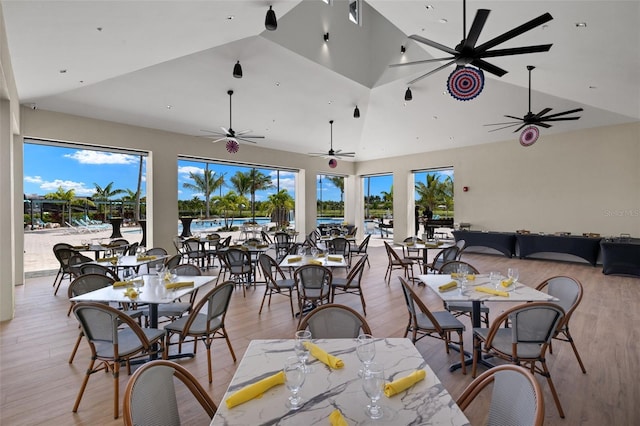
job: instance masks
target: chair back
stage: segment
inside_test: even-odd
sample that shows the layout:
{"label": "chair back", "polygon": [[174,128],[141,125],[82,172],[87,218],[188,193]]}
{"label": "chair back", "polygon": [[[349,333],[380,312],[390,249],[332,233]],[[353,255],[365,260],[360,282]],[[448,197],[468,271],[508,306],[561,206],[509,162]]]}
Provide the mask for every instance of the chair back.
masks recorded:
{"label": "chair back", "polygon": [[81,265],[90,262],[94,260],[89,257],[79,253],[76,253],[69,258],[68,263],[69,270],[74,277],[76,277],[82,274],[80,267]]}
{"label": "chair back", "polygon": [[363,254],[365,255],[361,256],[355,266],[351,269],[347,275],[346,279],[347,285],[346,283],[345,289],[352,287],[356,287],[360,286],[361,281],[364,269],[366,263],[368,258],[368,254]]}
{"label": "chair back", "polygon": [[457,273],[459,265],[466,265],[468,273],[473,274],[479,274],[478,269],[466,262],[458,260],[452,260],[454,261],[449,261],[443,264],[438,271],[441,274],[446,274]]}
{"label": "chair back", "polygon": [[[276,281],[278,279],[286,279],[285,275],[275,260],[270,256],[264,253],[261,253],[258,259],[258,262],[260,266],[268,286],[279,287]],[[275,273],[278,277],[274,276]]]}
{"label": "chair back", "polygon": [[94,291],[103,288],[111,286],[115,282],[111,277],[98,273],[90,273],[88,274],[81,275],[73,280],[68,287],[68,294],[69,298],[74,297]]}
{"label": "chair back", "polygon": [[77,252],[71,248],[61,247],[54,251],[55,258],[59,261],[61,269],[66,272],[69,272],[69,261],[73,256],[77,254]]}
{"label": "chair back", "polygon": [[560,300],[554,303],[560,306],[566,312],[560,327],[561,328],[569,322],[571,316],[581,301],[583,294],[583,288],[581,283],[577,280],[568,276],[555,276],[548,279],[536,287],[537,290],[544,291],[545,287],[548,294]]}
{"label": "chair back", "polygon": [[268,234],[268,233],[263,230],[261,230],[261,237],[263,242],[268,244],[272,244],[273,242],[273,241],[269,235]]}
{"label": "chair back", "polygon": [[459,260],[461,256],[463,251],[466,247],[466,241],[463,239],[459,239],[461,240],[457,240],[455,244],[458,249],[457,258]]}
{"label": "chair back", "polygon": [[361,243],[359,244],[358,249],[358,253],[366,253],[368,248],[369,241],[371,237],[372,234],[367,234],[367,235]]}
{"label": "chair back", "polygon": [[137,254],[138,246],[139,248],[139,244],[140,243],[136,242],[132,244],[131,244],[128,249],[127,249],[125,254],[127,254],[133,256]]}
{"label": "chair back", "polygon": [[332,274],[329,269],[321,265],[307,264],[296,269],[294,275],[294,279],[300,293],[303,298],[309,298],[320,299],[328,297],[330,287],[332,280]]}
{"label": "chair back", "polygon": [[177,275],[188,276],[198,276],[202,275],[202,271],[201,270],[197,265],[191,264],[180,264],[182,265],[177,265],[174,269]]}
{"label": "chair back", "polygon": [[165,268],[169,270],[173,269],[179,265],[182,259],[182,255],[181,254],[177,254],[165,259],[164,264]]}
{"label": "chair back", "polygon": [[[109,247],[112,251],[115,254],[119,253],[123,255],[127,255],[128,249],[130,245],[128,241],[129,240],[124,239],[120,238],[122,239],[117,239],[112,241],[109,245]],[[135,255],[135,251],[134,249],[134,253]]]}
{"label": "chair back", "polygon": [[172,242],[176,251],[177,254],[182,254],[183,252],[182,245],[182,241],[180,237],[181,236],[175,236],[172,238]]}
{"label": "chair back", "polygon": [[401,257],[396,252],[390,244],[385,241],[384,240],[385,248],[387,253],[388,259],[390,264],[394,262],[400,262],[401,264],[402,260]]}
{"label": "chair back", "polygon": [[526,304],[515,309],[508,315],[511,322],[512,336],[512,343],[516,344],[529,344],[544,345],[550,342],[559,323],[564,315],[564,311],[556,305],[552,303],[547,303],[534,306],[530,306],[533,304]]}
{"label": "chair back", "polygon": [[343,237],[336,237],[328,242],[329,248],[330,253],[335,254],[339,254],[343,255],[347,258],[350,252],[350,241]]}
{"label": "chair back", "polygon": [[276,257],[280,259],[286,255],[290,248],[291,242],[291,238],[289,234],[285,232],[276,232],[274,235]]}
{"label": "chair back", "polygon": [[83,264],[78,267],[81,275],[90,274],[100,274],[108,277],[116,281],[121,280],[118,276],[113,270],[106,266],[99,264],[91,263]]}
{"label": "chair back", "polygon": [[[465,410],[479,393],[489,385],[493,383],[491,399],[489,406],[488,425],[507,425],[540,426],[544,423],[544,401],[542,389],[532,373],[523,367],[508,364],[494,367],[480,375],[471,383],[467,387],[456,401],[461,410]],[[514,395],[519,395],[515,399]]]}
{"label": "chair back", "polygon": [[444,264],[451,261],[457,260],[458,247],[454,245],[454,246],[446,248],[437,253],[433,260],[432,265],[432,270],[438,270]]}
{"label": "chair back", "polygon": [[371,330],[365,319],[358,312],[347,306],[336,304],[326,304],[315,308],[308,314],[304,318],[297,330],[302,330],[309,329],[313,338],[325,339],[330,338],[357,338],[361,333],[372,334]]}
{"label": "chair back", "polygon": [[236,273],[239,269],[241,270],[251,265],[250,256],[249,251],[238,248],[231,247],[224,252],[224,256],[225,262],[232,273]]}
{"label": "chair back", "polygon": [[432,325],[432,327],[425,327],[426,324],[422,324],[419,328],[431,328],[441,335],[444,332],[440,324],[431,312],[411,288],[404,278],[399,277],[402,287],[405,300],[411,320],[412,327],[417,330],[418,326],[418,319],[417,317],[419,313],[424,314]]}
{"label": "chair back", "polygon": [[167,360],[154,360],[138,368],[128,381],[124,397],[123,414],[125,426],[140,426],[173,425],[177,426],[181,424],[176,393],[176,383],[178,379],[198,401],[211,419],[217,411],[217,407],[207,392],[192,374],[181,365]]}
{"label": "chair back", "polygon": [[[81,326],[82,330],[94,352],[104,357],[111,358],[117,358],[117,348],[119,335],[118,328],[121,324],[132,324],[139,329],[136,323],[121,311],[99,302],[79,302],[73,307],[73,311]],[[104,346],[109,345],[114,346],[114,352],[109,352]]]}
{"label": "chair back", "polygon": [[[210,334],[210,331],[224,325],[224,320],[235,284],[233,281],[226,281],[212,289],[195,305],[184,326],[183,333],[188,334],[191,326],[199,314],[206,314],[206,334]],[[206,305],[206,311],[203,310]]]}
{"label": "chair back", "polygon": [[168,253],[166,249],[159,247],[155,247],[147,250],[146,249],[145,255],[168,255]]}

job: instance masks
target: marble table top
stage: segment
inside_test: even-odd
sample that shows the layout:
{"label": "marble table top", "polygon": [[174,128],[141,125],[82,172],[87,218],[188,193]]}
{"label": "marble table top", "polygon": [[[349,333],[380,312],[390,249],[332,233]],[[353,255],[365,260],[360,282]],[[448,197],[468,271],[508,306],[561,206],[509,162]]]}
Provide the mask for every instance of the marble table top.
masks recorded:
{"label": "marble table top", "polygon": [[468,420],[410,340],[401,338],[377,338],[375,361],[383,364],[388,382],[403,377],[418,369],[426,370],[426,378],[405,391],[389,398],[383,395],[379,402],[385,413],[384,418],[374,421],[365,414],[365,407],[369,401],[362,388],[362,379],[357,376],[361,364],[356,356],[356,339],[316,339],[313,343],[344,361],[344,368],[333,370],[310,356],[310,364],[314,371],[308,373],[300,394],[304,399],[303,407],[296,411],[289,410],[285,405],[290,393],[285,385],[278,385],[265,392],[262,398],[254,399],[229,409],[224,400],[234,392],[258,380],[281,371],[287,357],[295,355],[293,339],[275,340],[252,340],[210,425],[330,425],[329,416],[333,410],[339,409],[349,425],[379,424],[390,425],[426,424],[435,425],[469,425]]}
{"label": "marble table top", "polygon": [[[312,259],[322,262],[322,266],[330,268],[336,267],[340,267],[344,268],[348,266],[346,261],[343,255],[335,254],[327,254],[322,257],[318,257],[295,255],[288,255],[284,258],[282,260],[279,265],[282,268],[297,268],[304,265],[309,264]],[[340,258],[340,261],[333,260],[329,260],[329,257],[334,258]],[[300,259],[290,263],[290,259]]]}

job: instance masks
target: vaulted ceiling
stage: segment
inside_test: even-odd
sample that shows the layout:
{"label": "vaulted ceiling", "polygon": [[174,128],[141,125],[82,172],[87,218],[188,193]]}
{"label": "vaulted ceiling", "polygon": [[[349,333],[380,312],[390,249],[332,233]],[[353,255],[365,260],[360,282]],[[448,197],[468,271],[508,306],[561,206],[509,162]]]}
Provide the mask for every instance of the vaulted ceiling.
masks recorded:
{"label": "vaulted ceiling", "polygon": [[[27,1],[1,0],[1,4],[20,102],[44,109],[197,136],[229,126],[229,89],[233,90],[233,128],[266,136],[259,146],[301,153],[329,149],[330,137],[329,120],[333,120],[333,148],[356,152],[355,161],[360,161],[485,143],[518,138],[512,129],[490,132],[486,124],[506,121],[504,115],[524,116],[528,110],[528,64],[536,67],[532,75],[532,112],[553,107],[553,113],[581,107],[580,120],[554,123],[551,129],[541,129],[541,144],[546,134],[640,121],[640,1],[467,1],[467,29],[479,8],[492,10],[477,43],[482,43],[548,11],[554,19],[499,46],[503,48],[553,43],[549,52],[494,58],[488,60],[509,72],[501,78],[485,72],[484,92],[471,101],[457,101],[448,94],[445,84],[453,66],[412,84],[413,101],[403,100],[408,82],[441,64],[435,63],[389,68],[390,64],[447,56],[441,52],[407,38],[414,33],[453,48],[463,39],[463,1],[362,0],[360,26],[349,21],[347,0],[268,1]],[[278,17],[278,30],[266,31],[263,20],[270,4]],[[242,79],[232,77],[232,68],[238,60],[243,67]],[[352,118],[356,104],[362,116]]]}

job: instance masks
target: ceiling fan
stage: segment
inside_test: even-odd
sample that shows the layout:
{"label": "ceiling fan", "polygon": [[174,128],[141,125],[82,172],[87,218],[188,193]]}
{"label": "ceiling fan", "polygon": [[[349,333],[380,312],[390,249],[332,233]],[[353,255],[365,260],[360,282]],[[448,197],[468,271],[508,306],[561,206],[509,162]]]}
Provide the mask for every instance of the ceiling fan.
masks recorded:
{"label": "ceiling fan", "polygon": [[546,52],[551,48],[552,44],[539,45],[511,48],[488,50],[494,47],[522,34],[553,19],[548,12],[504,33],[478,46],[476,44],[490,12],[488,9],[478,9],[469,32],[465,36],[466,26],[466,0],[463,0],[463,40],[453,49],[441,44],[418,35],[411,35],[409,38],[450,54],[448,57],[429,59],[389,65],[395,67],[434,62],[448,61],[448,62],[414,79],[408,83],[410,85],[455,63],[458,69],[468,65],[472,65],[500,77],[508,72],[484,60],[486,58],[541,52]]}
{"label": "ceiling fan", "polygon": [[[546,115],[548,113],[553,109],[551,108],[545,108],[535,115],[531,111],[531,71],[536,67],[530,65],[526,68],[529,72],[529,110],[522,118],[510,115],[505,115],[505,117],[514,119],[515,121],[499,123],[487,124],[484,126],[504,126],[489,131],[491,132],[496,131],[515,126],[519,126],[514,132],[518,132],[526,126],[539,126],[545,128],[549,128],[553,126],[546,122],[577,120],[581,117],[561,117],[563,116],[583,111],[583,108],[578,108],[562,112]],[[529,138],[534,137],[531,134]]]}
{"label": "ceiling fan", "polygon": [[[316,153],[309,153],[309,155],[316,157],[322,157],[327,159],[334,160],[344,158],[351,158],[355,156],[355,152],[342,152],[342,150],[333,150],[333,139],[332,132],[333,120],[330,120],[331,134],[331,140],[330,149],[328,152]],[[329,164],[331,165],[331,160]]]}
{"label": "ceiling fan", "polygon": [[[228,90],[227,93],[229,96],[229,128],[221,127],[222,132],[207,130],[200,130],[203,132],[212,133],[217,139],[213,140],[213,143],[225,140],[227,140],[227,149],[231,152],[229,144],[232,141],[232,146],[237,152],[237,141],[253,143],[257,142],[251,139],[264,139],[264,136],[250,135],[251,130],[247,130],[238,132],[232,129],[232,100],[233,90]],[[207,137],[211,139],[215,137]]]}

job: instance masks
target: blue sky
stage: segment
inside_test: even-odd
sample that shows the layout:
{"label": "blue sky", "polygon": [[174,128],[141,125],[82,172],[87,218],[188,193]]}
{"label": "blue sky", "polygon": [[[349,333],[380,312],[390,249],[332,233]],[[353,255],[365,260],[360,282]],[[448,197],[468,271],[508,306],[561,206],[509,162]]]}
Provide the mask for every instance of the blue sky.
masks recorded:
{"label": "blue sky", "polygon": [[[43,195],[56,191],[60,186],[65,190],[74,189],[77,197],[93,196],[96,183],[103,188],[113,181],[113,189],[125,189],[136,190],[139,161],[139,157],[132,155],[24,143],[24,192],[28,195]],[[204,163],[180,160],[178,167],[178,199],[187,200],[201,195],[183,187],[183,183],[190,182],[189,172],[204,173]],[[383,191],[389,191],[392,183],[391,175],[371,177],[371,195],[378,195]],[[322,200],[340,200],[340,192],[328,179],[322,179]],[[280,189],[287,189],[293,197],[294,193],[295,173],[280,171]],[[218,173],[226,173],[225,177],[226,181],[239,170],[245,171],[249,169],[230,165],[218,164],[210,164],[210,168]],[[255,194],[257,201],[266,200],[269,194],[276,191],[273,189]],[[271,176],[275,186],[276,180],[276,171],[267,169],[258,169]],[[143,162],[143,171],[142,194],[146,193],[144,175],[146,171],[146,162]],[[425,183],[425,172],[417,174],[416,179]],[[442,173],[453,175],[453,170]],[[223,193],[230,189],[223,187]]]}

